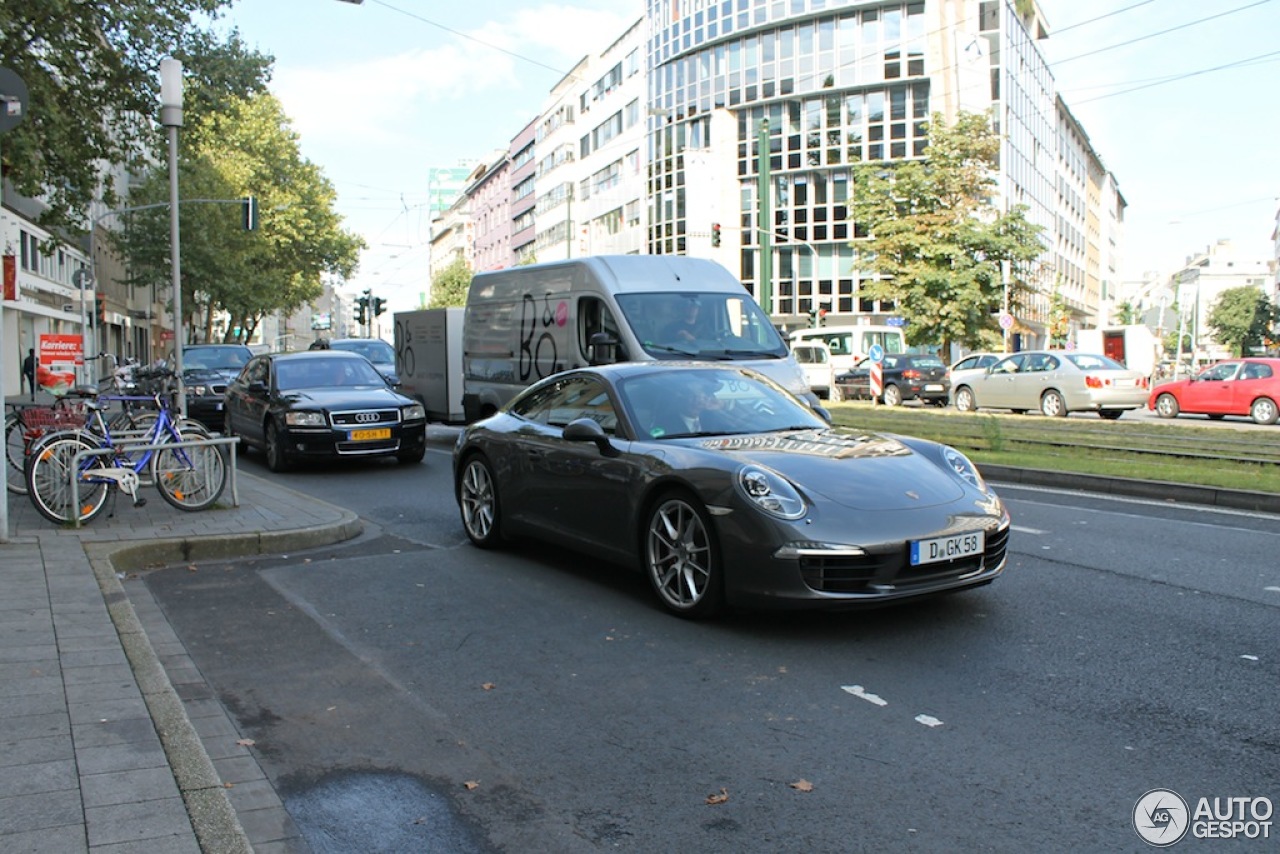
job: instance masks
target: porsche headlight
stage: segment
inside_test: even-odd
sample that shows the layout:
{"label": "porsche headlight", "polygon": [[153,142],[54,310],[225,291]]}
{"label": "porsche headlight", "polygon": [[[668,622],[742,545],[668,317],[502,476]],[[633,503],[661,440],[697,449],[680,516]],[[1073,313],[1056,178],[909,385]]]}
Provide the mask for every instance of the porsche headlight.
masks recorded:
{"label": "porsche headlight", "polygon": [[955,474],[981,491],[986,492],[987,488],[984,480],[974,464],[962,453],[952,447],[945,447],[942,452],[947,465]]}
{"label": "porsche headlight", "polygon": [[408,406],[402,408],[402,420],[406,421],[415,420],[421,420],[425,419],[425,408],[421,403]]}
{"label": "porsche headlight", "polygon": [[326,418],[322,412],[300,411],[292,411],[285,414],[285,423],[291,426],[308,427],[322,427],[327,426]]}
{"label": "porsche headlight", "polygon": [[739,471],[737,482],[742,492],[753,504],[766,513],[779,518],[791,520],[801,517],[806,511],[805,502],[789,482],[772,471],[756,466],[746,466]]}

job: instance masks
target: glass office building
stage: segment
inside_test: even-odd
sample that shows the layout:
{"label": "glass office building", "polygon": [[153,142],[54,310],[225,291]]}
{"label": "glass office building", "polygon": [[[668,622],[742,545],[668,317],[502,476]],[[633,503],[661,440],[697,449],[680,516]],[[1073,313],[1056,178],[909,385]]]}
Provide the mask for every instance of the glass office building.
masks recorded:
{"label": "glass office building", "polygon": [[[1000,175],[1004,204],[1028,204],[1032,220],[1051,227],[1054,220],[1055,127],[1053,81],[1034,41],[1046,35],[1033,2],[954,0],[855,2],[823,0],[650,0],[648,7],[649,252],[709,255],[736,272],[757,298],[768,293],[767,311],[781,324],[806,326],[810,311],[826,307],[839,320],[892,321],[895,304],[862,298],[850,243],[854,236],[849,218],[853,166],[868,161],[891,161],[923,157],[927,144],[925,124],[935,111],[951,121],[960,110],[979,111],[995,106],[998,129],[1007,130]],[[770,240],[772,244],[772,287],[762,290],[758,181],[762,140],[768,151]]]}

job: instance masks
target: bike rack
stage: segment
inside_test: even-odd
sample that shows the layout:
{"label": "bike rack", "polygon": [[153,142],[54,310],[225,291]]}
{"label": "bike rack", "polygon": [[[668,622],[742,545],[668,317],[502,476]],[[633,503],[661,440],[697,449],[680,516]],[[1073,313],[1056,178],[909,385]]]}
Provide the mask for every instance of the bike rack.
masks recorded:
{"label": "bike rack", "polygon": [[232,506],[239,507],[237,479],[237,457],[236,448],[240,441],[239,437],[214,438],[157,443],[142,445],[131,444],[119,446],[85,449],[78,452],[73,458],[73,463],[69,477],[75,528],[81,528],[79,508],[79,466],[83,459],[93,456],[104,456],[109,453],[117,453],[125,446],[131,451],[158,450],[162,448],[216,446],[225,445],[230,446],[229,483]]}

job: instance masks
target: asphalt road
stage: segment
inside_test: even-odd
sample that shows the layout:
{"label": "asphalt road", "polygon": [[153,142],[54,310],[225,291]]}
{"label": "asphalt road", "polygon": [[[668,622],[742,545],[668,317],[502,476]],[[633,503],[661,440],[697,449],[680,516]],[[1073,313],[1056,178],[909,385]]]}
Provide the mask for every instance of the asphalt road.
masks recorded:
{"label": "asphalt road", "polygon": [[[1280,631],[1280,519],[1010,487],[1003,490],[1016,520],[1009,570],[989,588],[906,607],[846,614],[737,615],[712,623],[686,623],[659,610],[640,575],[536,544],[494,553],[466,546],[452,499],[446,453],[432,449],[421,467],[374,464],[309,469],[284,476],[290,486],[357,510],[373,524],[357,542],[311,554],[155,571],[146,579],[198,666],[255,745],[261,762],[314,851],[558,851],[1145,850],[1131,823],[1135,802],[1150,789],[1170,788],[1186,798],[1280,797]],[[1274,842],[1186,839],[1178,850],[1273,850]]]}

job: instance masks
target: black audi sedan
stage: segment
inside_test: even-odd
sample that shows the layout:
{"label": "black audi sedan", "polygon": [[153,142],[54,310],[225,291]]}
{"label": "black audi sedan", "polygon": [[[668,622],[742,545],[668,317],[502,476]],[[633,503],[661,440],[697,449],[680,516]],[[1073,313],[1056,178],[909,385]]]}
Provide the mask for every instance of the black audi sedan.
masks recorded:
{"label": "black audi sedan", "polygon": [[332,350],[266,354],[253,358],[226,390],[225,435],[239,437],[242,443],[264,451],[268,468],[277,473],[308,459],[394,456],[403,463],[418,463],[424,458],[426,435],[425,407],[420,403],[394,391],[369,360],[358,354]]}

